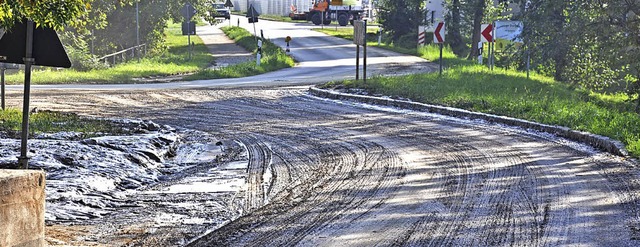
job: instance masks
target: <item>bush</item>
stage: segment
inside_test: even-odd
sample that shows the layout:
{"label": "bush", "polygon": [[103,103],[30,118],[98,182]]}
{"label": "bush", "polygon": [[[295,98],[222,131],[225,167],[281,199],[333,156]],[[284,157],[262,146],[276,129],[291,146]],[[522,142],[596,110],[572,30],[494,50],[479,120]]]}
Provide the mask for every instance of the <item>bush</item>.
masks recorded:
{"label": "bush", "polygon": [[68,46],[66,50],[70,60],[71,60],[72,68],[78,71],[87,71],[95,69],[104,69],[108,68],[108,64],[106,64],[101,61],[94,55],[89,54],[72,46]]}
{"label": "bush", "polygon": [[398,38],[398,40],[394,42],[395,45],[404,48],[411,49],[417,47],[417,35],[410,33],[411,34],[406,34]]}

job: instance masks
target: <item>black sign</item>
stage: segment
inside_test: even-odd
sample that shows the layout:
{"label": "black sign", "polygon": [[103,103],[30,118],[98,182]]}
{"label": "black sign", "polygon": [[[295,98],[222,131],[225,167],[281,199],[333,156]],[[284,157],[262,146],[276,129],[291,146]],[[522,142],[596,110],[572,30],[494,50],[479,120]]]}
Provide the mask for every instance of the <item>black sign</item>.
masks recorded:
{"label": "black sign", "polygon": [[253,6],[254,5],[250,5],[249,9],[248,9],[246,17],[256,17],[256,19],[259,15],[259,14]]}
{"label": "black sign", "polygon": [[224,5],[225,7],[229,7],[230,8],[234,7],[233,2],[232,4],[231,0],[226,0],[225,4]]}
{"label": "black sign", "polygon": [[181,11],[181,12],[184,18],[189,21],[196,13],[196,11],[194,7],[189,3],[187,1]]}
{"label": "black sign", "polygon": [[[54,29],[41,26],[33,29],[33,58],[35,58],[34,65],[57,67],[70,68],[71,64],[66,52],[59,39]],[[27,21],[20,23],[16,23],[12,29],[7,31],[0,39],[0,62],[4,63],[25,64],[23,59],[26,55],[26,37]]]}

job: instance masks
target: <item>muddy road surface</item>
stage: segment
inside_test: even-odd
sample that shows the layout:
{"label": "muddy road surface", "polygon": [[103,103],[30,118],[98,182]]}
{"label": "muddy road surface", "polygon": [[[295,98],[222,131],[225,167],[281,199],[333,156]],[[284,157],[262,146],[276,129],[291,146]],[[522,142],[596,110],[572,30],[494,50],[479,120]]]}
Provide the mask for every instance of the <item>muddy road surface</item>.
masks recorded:
{"label": "muddy road surface", "polygon": [[638,167],[631,161],[594,151],[586,147],[547,135],[475,121],[460,120],[414,112],[363,106],[358,104],[325,100],[307,95],[305,87],[291,88],[145,91],[129,93],[105,92],[34,92],[33,105],[43,109],[70,111],[91,116],[147,119],[158,123],[204,131],[220,139],[237,142],[246,148],[248,163],[244,188],[232,198],[241,209],[228,210],[242,213],[223,226],[191,233],[180,232],[183,242],[162,242],[168,237],[150,232],[131,237],[139,240],[132,245],[245,246],[578,246],[640,246],[639,183]]}

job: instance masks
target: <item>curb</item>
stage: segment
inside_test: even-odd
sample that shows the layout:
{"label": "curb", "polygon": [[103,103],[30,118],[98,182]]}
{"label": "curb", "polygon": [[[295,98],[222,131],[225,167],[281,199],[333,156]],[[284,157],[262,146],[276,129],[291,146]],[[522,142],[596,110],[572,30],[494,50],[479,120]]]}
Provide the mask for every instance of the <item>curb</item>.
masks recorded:
{"label": "curb", "polygon": [[606,137],[585,132],[576,131],[566,127],[549,125],[513,118],[469,111],[455,108],[432,105],[421,103],[377,97],[360,95],[347,94],[329,90],[320,89],[316,87],[310,87],[309,92],[313,95],[331,99],[357,101],[363,103],[394,107],[438,114],[460,118],[477,119],[481,119],[492,123],[496,123],[520,127],[527,129],[531,129],[552,134],[567,139],[584,143],[601,150],[623,157],[628,157],[629,155],[622,142]]}

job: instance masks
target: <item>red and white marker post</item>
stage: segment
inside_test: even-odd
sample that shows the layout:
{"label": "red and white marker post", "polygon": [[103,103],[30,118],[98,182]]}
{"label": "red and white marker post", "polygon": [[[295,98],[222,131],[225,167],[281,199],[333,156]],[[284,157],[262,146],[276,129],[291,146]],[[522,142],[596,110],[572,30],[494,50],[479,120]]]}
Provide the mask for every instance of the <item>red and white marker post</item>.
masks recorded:
{"label": "red and white marker post", "polygon": [[443,48],[445,40],[445,23],[443,22],[439,22],[441,23],[438,23],[434,32],[434,42],[435,44],[439,44],[440,48],[440,67],[439,71],[440,75],[441,76],[443,72]]}

